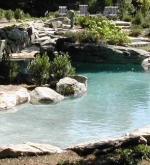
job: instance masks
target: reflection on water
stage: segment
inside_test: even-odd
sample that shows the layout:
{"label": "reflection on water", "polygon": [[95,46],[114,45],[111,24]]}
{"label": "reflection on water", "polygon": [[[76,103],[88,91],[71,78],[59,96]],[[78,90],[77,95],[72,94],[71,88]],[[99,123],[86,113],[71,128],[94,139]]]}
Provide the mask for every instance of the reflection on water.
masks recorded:
{"label": "reflection on water", "polygon": [[150,73],[144,71],[142,67],[137,65],[99,65],[85,64],[84,66],[78,63],[77,71],[83,75],[88,76],[88,92],[83,97],[74,99],[67,99],[56,105],[40,105],[42,106],[26,105],[20,106],[16,112],[10,113],[0,113],[0,144],[15,143],[13,144],[22,143],[28,141],[40,143],[49,143],[63,148],[90,140],[99,140],[108,137],[121,135],[136,128],[149,124],[150,108]]}
{"label": "reflection on water", "polygon": [[73,64],[72,64],[76,69],[76,71],[81,73],[81,72],[85,73],[88,72],[92,73],[90,72],[126,72],[130,71],[135,72],[145,72],[145,68],[141,65],[131,64],[103,64],[87,63],[83,63],[73,62]]}

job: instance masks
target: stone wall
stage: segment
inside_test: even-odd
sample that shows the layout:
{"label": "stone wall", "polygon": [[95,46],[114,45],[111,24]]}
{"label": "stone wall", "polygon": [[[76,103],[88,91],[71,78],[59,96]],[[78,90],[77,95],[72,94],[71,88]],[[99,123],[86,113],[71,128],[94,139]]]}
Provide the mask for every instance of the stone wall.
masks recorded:
{"label": "stone wall", "polygon": [[113,45],[94,44],[77,44],[65,42],[64,41],[63,46],[61,46],[63,52],[68,52],[71,57],[71,58],[73,61],[82,62],[86,62],[103,63],[107,63],[124,64],[128,63],[137,64],[141,64],[143,60],[149,57],[150,55],[150,53],[146,51],[130,47],[117,46]]}

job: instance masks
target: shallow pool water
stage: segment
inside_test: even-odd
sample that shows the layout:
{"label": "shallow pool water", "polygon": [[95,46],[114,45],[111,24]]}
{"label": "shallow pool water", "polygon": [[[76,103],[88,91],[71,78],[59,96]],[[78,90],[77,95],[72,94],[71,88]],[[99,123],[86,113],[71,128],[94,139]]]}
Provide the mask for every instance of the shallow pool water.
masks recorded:
{"label": "shallow pool water", "polygon": [[96,64],[98,65],[88,64],[84,65],[78,64],[77,69],[78,73],[88,77],[88,92],[83,96],[79,98],[71,98],[54,105],[34,105],[28,104],[22,105],[10,111],[0,112],[0,145],[5,144],[16,144],[25,142],[48,143],[63,148],[78,144],[79,143],[91,140],[99,140],[104,138],[117,136],[125,134],[127,132],[145,125],[150,124],[150,73],[145,71],[141,66],[133,65],[116,65]]}

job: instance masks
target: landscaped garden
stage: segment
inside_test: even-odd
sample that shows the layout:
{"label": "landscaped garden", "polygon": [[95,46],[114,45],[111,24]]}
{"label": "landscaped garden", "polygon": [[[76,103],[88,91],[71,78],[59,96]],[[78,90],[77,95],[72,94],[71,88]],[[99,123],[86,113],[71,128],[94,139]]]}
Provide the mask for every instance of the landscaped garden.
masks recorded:
{"label": "landscaped garden", "polygon": [[[118,2],[119,11],[117,16],[105,16],[102,14],[87,15],[85,16],[77,15],[73,21],[74,25],[65,17],[60,17],[58,12],[53,12],[46,13],[45,17],[37,18],[32,17],[19,8],[15,10],[0,10],[0,17],[8,23],[5,24],[12,26],[5,26],[0,29],[0,36],[1,40],[4,45],[1,44],[0,79],[1,90],[0,107],[2,110],[0,113],[0,145],[5,145],[4,148],[0,146],[0,164],[37,164],[68,165],[91,164],[95,165],[124,164],[128,165],[133,164],[145,165],[150,163],[149,135],[149,131],[136,134],[133,130],[149,124],[149,85],[149,45],[136,48],[131,47],[132,37],[143,37],[149,40],[150,16],[149,11],[150,3],[148,0],[138,1],[133,1],[127,0]],[[30,57],[21,50],[36,45],[36,50]],[[129,22],[129,29],[117,25],[116,20]],[[97,1],[90,1],[88,10],[93,11]],[[52,149],[41,144],[50,144],[58,147]],[[16,145],[23,143],[21,148]],[[96,140],[85,144],[83,142]],[[6,145],[11,143],[15,145],[9,146]],[[26,141],[32,142],[23,144]],[[17,158],[7,158],[9,157],[19,157]],[[23,52],[23,58],[20,56]],[[114,139],[111,137],[119,137]]]}

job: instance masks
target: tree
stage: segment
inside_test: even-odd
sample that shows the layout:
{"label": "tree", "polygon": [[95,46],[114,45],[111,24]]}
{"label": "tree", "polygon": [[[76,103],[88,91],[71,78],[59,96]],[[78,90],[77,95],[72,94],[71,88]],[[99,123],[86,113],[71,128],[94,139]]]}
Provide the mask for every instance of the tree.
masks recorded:
{"label": "tree", "polygon": [[132,0],[119,0],[118,3],[119,13],[118,14],[121,20],[122,19],[124,19],[122,18],[126,15],[132,14],[135,10],[135,9],[132,3]]}

